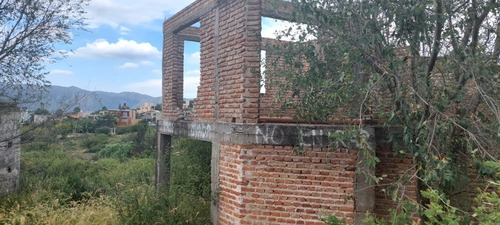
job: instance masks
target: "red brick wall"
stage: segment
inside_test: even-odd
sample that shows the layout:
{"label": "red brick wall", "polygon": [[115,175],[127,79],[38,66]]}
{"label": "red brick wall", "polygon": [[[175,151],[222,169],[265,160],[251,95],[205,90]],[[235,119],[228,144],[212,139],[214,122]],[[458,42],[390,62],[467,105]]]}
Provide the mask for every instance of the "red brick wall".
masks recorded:
{"label": "red brick wall", "polygon": [[[216,120],[229,123],[257,123],[258,115],[260,68],[260,60],[261,0],[234,0],[219,4],[219,15],[217,19],[215,9],[200,18],[201,25],[200,29],[201,37],[201,81],[191,116],[192,120],[199,121]],[[182,57],[183,53],[178,51],[177,44],[171,38],[169,34],[165,34],[164,50],[165,54],[164,73],[168,75],[164,79],[164,93],[173,93],[164,95],[164,111],[167,118],[175,118],[177,112],[171,110],[178,100],[179,93],[182,93],[182,85],[178,85],[176,89],[168,86],[182,80],[177,73],[182,71],[175,68],[178,62],[176,57]],[[164,29],[173,28],[172,24],[180,20],[176,17],[167,21]],[[201,3],[198,1],[189,6],[196,10]],[[177,16],[189,15],[188,10],[183,10]]]}
{"label": "red brick wall", "polygon": [[317,217],[327,212],[343,218],[352,223],[354,219],[354,200],[349,200],[354,194],[354,168],[356,164],[357,152],[343,150],[331,151],[327,148],[308,149],[304,155],[297,155],[291,146],[249,146],[222,144],[220,148],[220,171],[219,220],[220,224],[322,224]]}
{"label": "red brick wall", "polygon": [[216,100],[215,97],[216,90],[215,81],[216,60],[215,53],[215,9],[208,14],[203,16],[200,21],[200,35],[201,39],[200,46],[200,85],[197,91],[197,96],[194,100],[194,105],[191,117],[193,121],[212,121],[216,118],[215,111]]}
{"label": "red brick wall", "polygon": [[[273,68],[279,67],[281,62],[277,60],[277,56],[272,54],[268,51],[266,51],[266,72],[265,85],[266,91],[260,95],[259,113],[259,117],[294,117],[296,113],[295,109],[291,108],[286,109],[282,109],[281,105],[283,105],[284,101],[278,102],[276,101],[277,93],[278,91],[282,91],[281,96],[282,100],[288,100],[292,99],[292,93],[288,91],[289,92],[284,92],[283,88],[284,84],[284,78],[270,77],[272,72]],[[274,44],[279,43],[278,41],[268,40],[266,44]],[[297,98],[293,99],[296,103]]]}
{"label": "red brick wall", "polygon": [[260,77],[260,49],[261,45],[260,40],[261,21],[260,12],[260,0],[234,0],[221,7],[220,12],[219,53],[218,66],[220,84],[219,89],[219,99],[220,111],[219,117],[221,122],[252,123],[256,123],[258,116],[259,83]]}
{"label": "red brick wall", "polygon": [[406,185],[400,186],[390,186],[405,175],[412,177],[416,171],[412,156],[408,154],[405,156],[395,156],[394,151],[391,147],[378,147],[376,150],[376,156],[381,160],[376,166],[376,176],[379,177],[385,174],[387,177],[382,180],[375,188],[375,205],[374,214],[385,219],[389,219],[389,209],[396,209],[400,202],[392,200],[391,192],[383,193],[383,189],[389,190],[391,188],[397,188],[399,197],[406,199],[410,199],[417,200],[417,183],[416,178],[412,178]]}

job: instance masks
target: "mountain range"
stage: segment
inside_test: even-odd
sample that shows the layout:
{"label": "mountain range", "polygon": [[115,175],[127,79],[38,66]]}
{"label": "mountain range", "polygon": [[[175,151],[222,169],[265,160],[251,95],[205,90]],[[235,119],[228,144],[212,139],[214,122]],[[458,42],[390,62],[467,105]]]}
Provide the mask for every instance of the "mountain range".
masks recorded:
{"label": "mountain range", "polygon": [[89,91],[73,86],[69,87],[65,87],[53,85],[48,88],[40,104],[32,104],[25,107],[32,111],[42,107],[53,113],[58,109],[71,112],[76,107],[80,107],[83,112],[101,110],[104,105],[109,109],[117,109],[119,105],[122,105],[126,103],[129,108],[137,108],[144,105],[144,103],[149,103],[155,105],[162,102],[161,97],[153,97],[146,95],[133,92],[126,92],[116,93],[100,91]]}

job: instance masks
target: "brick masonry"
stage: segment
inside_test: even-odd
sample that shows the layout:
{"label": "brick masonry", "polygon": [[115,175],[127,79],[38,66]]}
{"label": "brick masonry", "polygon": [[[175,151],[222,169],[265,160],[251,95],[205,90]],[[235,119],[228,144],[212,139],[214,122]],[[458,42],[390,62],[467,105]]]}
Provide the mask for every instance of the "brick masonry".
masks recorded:
{"label": "brick masonry", "polygon": [[354,219],[354,180],[355,174],[354,169],[357,162],[356,152],[339,149],[333,152],[328,148],[314,148],[306,149],[303,155],[295,154],[293,146],[251,145],[235,145],[223,143],[220,149],[220,209],[219,220],[220,224],[254,224],[256,220],[266,224],[319,224],[318,215],[332,213],[352,223]]}
{"label": "brick masonry", "polygon": [[[354,172],[358,169],[366,169],[359,166],[358,151],[340,148],[332,150],[329,134],[344,131],[345,125],[317,125],[293,123],[277,123],[279,116],[293,117],[293,112],[285,111],[280,114],[273,100],[278,87],[267,88],[266,93],[260,93],[260,52],[265,49],[265,43],[274,40],[261,40],[261,16],[282,19],[289,18],[289,3],[278,0],[198,0],[164,22],[163,77],[163,119],[158,122],[157,188],[169,183],[170,137],[174,135],[212,142],[212,193],[214,197],[211,213],[213,224],[323,224],[317,219],[322,215],[331,214],[344,218],[351,223],[360,224],[366,212],[370,211],[381,217],[388,217],[389,210],[399,206],[381,191],[404,174],[412,175],[416,170],[411,156],[396,156],[392,148],[384,143],[385,135],[378,126],[362,126],[362,130],[367,135],[376,155],[381,161],[374,170],[366,170],[369,174],[379,176],[386,173],[386,178],[378,185],[365,184],[365,174]],[[200,42],[201,77],[193,110],[189,116],[182,113],[183,88],[183,52],[185,40]],[[399,194],[409,199],[416,199],[416,181],[412,179],[404,186],[399,188]],[[192,27],[198,21],[201,27]],[[305,150],[298,154],[297,147]]]}

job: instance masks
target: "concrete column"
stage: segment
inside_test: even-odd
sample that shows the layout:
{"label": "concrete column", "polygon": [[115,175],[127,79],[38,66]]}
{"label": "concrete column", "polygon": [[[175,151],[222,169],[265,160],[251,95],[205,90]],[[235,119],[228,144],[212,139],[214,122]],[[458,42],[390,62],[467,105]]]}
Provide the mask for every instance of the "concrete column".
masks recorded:
{"label": "concrete column", "polygon": [[171,162],[170,164],[172,147],[171,144],[171,136],[169,135],[162,134],[158,131],[157,156],[156,164],[155,183],[157,194],[163,190],[168,190],[170,181],[170,174]]}
{"label": "concrete column", "polygon": [[363,224],[363,221],[366,217],[366,212],[373,212],[375,205],[375,188],[374,181],[370,180],[370,176],[375,176],[375,168],[371,168],[360,163],[366,157],[375,156],[376,142],[375,136],[375,132],[373,128],[364,127],[363,129],[365,133],[368,137],[367,141],[371,151],[367,152],[367,155],[363,155],[361,149],[358,153],[358,167],[355,180],[355,194],[354,198],[355,204],[355,213],[354,224]]}
{"label": "concrete column", "polygon": [[212,142],[212,146],[211,167],[211,194],[212,198],[211,209],[211,215],[212,223],[213,225],[217,225],[218,223],[218,217],[219,195],[219,167],[220,147],[220,143],[218,142]]}

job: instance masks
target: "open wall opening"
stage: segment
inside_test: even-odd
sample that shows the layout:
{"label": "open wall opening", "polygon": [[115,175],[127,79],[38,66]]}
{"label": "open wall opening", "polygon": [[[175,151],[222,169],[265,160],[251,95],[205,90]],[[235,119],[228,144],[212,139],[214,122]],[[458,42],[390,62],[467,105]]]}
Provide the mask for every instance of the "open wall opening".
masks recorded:
{"label": "open wall opening", "polygon": [[212,143],[208,142],[179,137],[172,137],[172,143],[170,181],[168,196],[171,210],[175,215],[186,220],[181,223],[196,224],[211,224],[210,208],[212,200],[211,187],[211,169]]}
{"label": "open wall opening", "polygon": [[266,78],[265,74],[266,68],[266,52],[265,50],[261,50],[261,58],[260,75],[260,92],[261,94],[265,94],[266,92]]}
{"label": "open wall opening", "polygon": [[[200,84],[200,42],[186,41],[184,43],[184,59],[183,72],[184,70],[183,79],[183,100],[184,102],[183,106],[183,110],[185,114],[189,114],[193,108],[193,101],[197,96],[197,91]],[[185,118],[189,115],[185,115],[184,114]]]}

